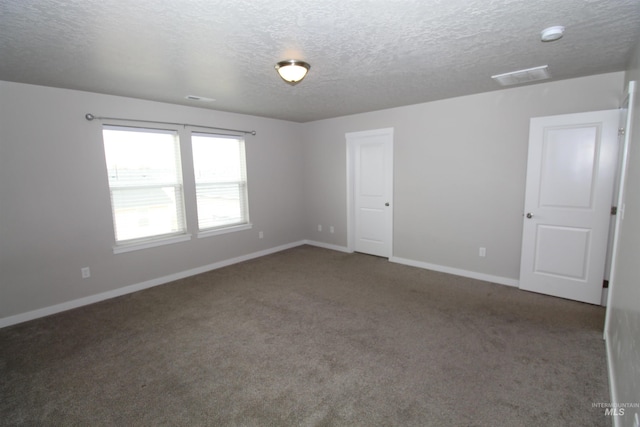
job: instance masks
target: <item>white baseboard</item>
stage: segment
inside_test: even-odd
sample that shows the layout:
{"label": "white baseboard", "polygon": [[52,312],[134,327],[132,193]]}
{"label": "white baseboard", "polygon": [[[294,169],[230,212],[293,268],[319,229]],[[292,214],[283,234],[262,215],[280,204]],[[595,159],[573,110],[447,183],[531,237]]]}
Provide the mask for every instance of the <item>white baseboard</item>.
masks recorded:
{"label": "white baseboard", "polygon": [[329,244],[321,242],[310,240],[304,240],[303,243],[309,245],[323,248],[337,251],[347,253],[353,253],[347,247]]}
{"label": "white baseboard", "polygon": [[[124,295],[164,284],[191,276],[278,252],[306,244],[331,250],[347,253],[353,253],[347,247],[309,240],[302,240],[214,263],[131,285],[98,294],[19,314],[0,319],[0,328],[32,320],[87,305]],[[517,280],[474,272],[396,257],[391,257],[389,261],[397,263],[476,279],[511,286],[518,286]]]}
{"label": "white baseboard", "polygon": [[418,261],[392,256],[389,260],[393,262],[406,265],[455,275],[499,284],[514,287],[519,287],[519,280],[491,275],[465,270],[444,266]]}
{"label": "white baseboard", "polygon": [[[610,397],[610,403],[618,402],[617,395],[617,386],[614,373],[614,367],[612,361],[613,359],[612,354],[613,350],[611,346],[611,340],[607,332],[609,331],[605,331],[605,342],[607,365],[609,383]],[[615,416],[611,417],[613,421],[612,423],[613,427],[621,427],[621,417]]]}
{"label": "white baseboard", "polygon": [[153,287],[191,276],[199,274],[241,262],[257,258],[306,244],[306,241],[299,241],[221,261],[207,265],[150,280],[116,289],[102,293],[81,298],[55,305],[3,318],[0,319],[0,328],[36,319],[83,306],[106,300]]}

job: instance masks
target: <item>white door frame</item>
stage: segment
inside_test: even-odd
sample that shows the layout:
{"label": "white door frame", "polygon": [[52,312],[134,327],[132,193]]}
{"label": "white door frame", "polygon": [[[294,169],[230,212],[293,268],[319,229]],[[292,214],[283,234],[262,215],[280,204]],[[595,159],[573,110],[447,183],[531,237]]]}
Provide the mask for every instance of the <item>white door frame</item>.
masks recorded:
{"label": "white door frame", "polygon": [[[355,144],[351,142],[349,136],[365,136],[390,135],[393,149],[393,138],[394,128],[383,128],[374,130],[358,132],[352,132],[345,134],[346,144],[346,149],[347,175],[346,179],[347,183],[347,250],[351,253],[355,252],[355,223],[356,219],[355,214],[355,160],[356,156],[355,151]],[[388,227],[389,231],[388,235],[390,248],[388,258],[393,257],[393,191],[389,196],[390,209],[389,222]],[[393,150],[392,148],[391,171],[389,178],[391,181],[391,188],[393,189]]]}
{"label": "white door frame", "polygon": [[621,223],[624,218],[625,187],[627,172],[628,154],[632,130],[632,120],[634,112],[634,103],[636,87],[636,81],[631,81],[628,83],[627,94],[622,104],[622,107],[627,104],[626,124],[624,130],[623,146],[621,151],[620,168],[617,178],[617,192],[614,196],[614,205],[618,207],[614,222],[614,232],[611,247],[610,264],[609,287],[607,291],[607,298],[604,331],[604,339],[607,339],[611,314],[611,308],[612,296],[615,291],[615,279],[616,261],[619,243],[619,238]]}

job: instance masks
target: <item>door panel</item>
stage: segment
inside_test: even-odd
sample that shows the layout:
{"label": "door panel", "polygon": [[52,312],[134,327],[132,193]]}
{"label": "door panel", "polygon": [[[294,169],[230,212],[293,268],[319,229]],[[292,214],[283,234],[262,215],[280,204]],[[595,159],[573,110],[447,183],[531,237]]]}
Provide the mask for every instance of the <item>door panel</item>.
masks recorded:
{"label": "door panel", "polygon": [[374,244],[383,244],[385,238],[384,227],[380,227],[379,224],[384,223],[384,211],[381,209],[377,209],[361,207],[358,213],[358,217],[357,221],[359,240]]}
{"label": "door panel", "polygon": [[538,274],[545,274],[567,279],[586,280],[587,263],[591,239],[590,230],[576,228],[539,225],[536,234],[536,255],[534,272]]}
{"label": "door panel", "polygon": [[597,127],[591,126],[582,128],[551,129],[546,132],[542,148],[543,163],[542,164],[540,196],[540,207],[592,208],[592,193],[596,167]]}
{"label": "door panel", "polygon": [[617,132],[617,110],[611,110],[531,119],[523,233],[520,285],[521,289],[597,304],[601,301],[615,167]]}
{"label": "door panel", "polygon": [[385,166],[384,159],[384,154],[385,148],[383,144],[378,142],[372,142],[370,143],[364,143],[360,144],[359,151],[358,175],[360,196],[365,197],[384,197],[385,193],[384,176],[384,170]]}

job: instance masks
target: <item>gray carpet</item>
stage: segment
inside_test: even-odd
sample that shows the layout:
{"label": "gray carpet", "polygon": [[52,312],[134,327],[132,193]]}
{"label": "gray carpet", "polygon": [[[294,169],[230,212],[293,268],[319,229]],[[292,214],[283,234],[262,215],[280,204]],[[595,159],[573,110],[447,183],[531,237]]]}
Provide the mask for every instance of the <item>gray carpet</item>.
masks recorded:
{"label": "gray carpet", "polygon": [[508,287],[395,264],[380,258],[303,246],[133,294],[0,330],[0,422],[4,425],[129,425],[330,426],[609,426],[611,421],[593,402],[609,402],[603,335],[603,308],[531,293]]}

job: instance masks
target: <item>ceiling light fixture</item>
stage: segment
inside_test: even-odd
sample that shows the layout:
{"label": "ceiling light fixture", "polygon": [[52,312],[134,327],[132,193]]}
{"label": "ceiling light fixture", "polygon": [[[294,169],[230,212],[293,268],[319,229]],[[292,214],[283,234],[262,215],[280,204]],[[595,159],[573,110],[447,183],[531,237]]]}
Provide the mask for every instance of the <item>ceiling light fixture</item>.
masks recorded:
{"label": "ceiling light fixture", "polygon": [[490,77],[503,86],[505,86],[526,83],[539,80],[547,79],[551,77],[548,71],[548,65],[526,69],[495,75]]}
{"label": "ceiling light fixture", "polygon": [[282,79],[286,82],[291,85],[295,85],[304,79],[310,68],[309,64],[303,61],[291,59],[292,60],[287,60],[278,62],[275,66],[275,68]]}
{"label": "ceiling light fixture", "polygon": [[562,38],[565,30],[565,26],[554,26],[544,29],[541,33],[541,42],[550,42],[558,40]]}

